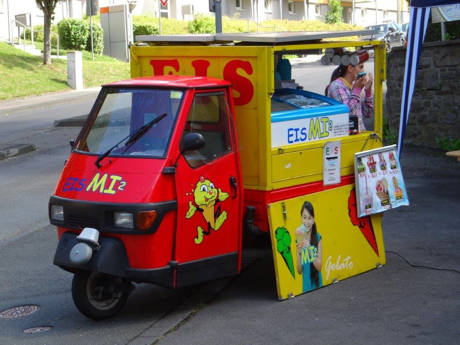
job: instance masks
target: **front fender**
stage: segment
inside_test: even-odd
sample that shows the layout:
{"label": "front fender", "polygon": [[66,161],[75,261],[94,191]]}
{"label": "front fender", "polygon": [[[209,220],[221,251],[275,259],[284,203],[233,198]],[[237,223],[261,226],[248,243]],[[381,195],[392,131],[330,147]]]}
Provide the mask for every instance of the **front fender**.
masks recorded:
{"label": "front fender", "polygon": [[79,242],[76,238],[78,234],[71,232],[66,232],[62,234],[57,247],[53,263],[58,266],[68,271],[85,270],[104,273],[116,276],[123,277],[125,276],[125,272],[129,265],[125,248],[121,240],[115,238],[105,237],[101,237],[99,240],[100,248],[97,250],[93,250],[93,254],[90,260],[85,264],[79,265],[72,262],[69,255],[72,248]]}

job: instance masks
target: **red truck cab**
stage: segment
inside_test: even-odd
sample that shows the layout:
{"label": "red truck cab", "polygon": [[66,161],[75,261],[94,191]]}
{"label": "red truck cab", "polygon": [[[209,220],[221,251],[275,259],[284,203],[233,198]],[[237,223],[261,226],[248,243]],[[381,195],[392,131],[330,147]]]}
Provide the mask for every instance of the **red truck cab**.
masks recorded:
{"label": "red truck cab", "polygon": [[57,266],[75,273],[72,289],[75,303],[83,314],[96,319],[110,316],[122,307],[130,290],[128,282],[148,282],[175,288],[238,273],[241,267],[243,189],[230,83],[226,81],[206,77],[184,76],[163,76],[159,77],[142,77],[103,86],[66,163],[49,205],[51,223],[58,227],[59,242],[54,261]]}

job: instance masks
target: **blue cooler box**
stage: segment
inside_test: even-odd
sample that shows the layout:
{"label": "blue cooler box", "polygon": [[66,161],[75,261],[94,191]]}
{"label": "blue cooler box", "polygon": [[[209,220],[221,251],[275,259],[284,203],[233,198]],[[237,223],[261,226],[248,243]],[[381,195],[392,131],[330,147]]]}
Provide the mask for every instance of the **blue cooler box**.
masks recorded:
{"label": "blue cooler box", "polygon": [[271,101],[271,129],[272,147],[277,147],[298,144],[326,139],[330,139],[349,135],[349,107],[333,99],[314,93],[297,89],[278,89],[273,95]]}

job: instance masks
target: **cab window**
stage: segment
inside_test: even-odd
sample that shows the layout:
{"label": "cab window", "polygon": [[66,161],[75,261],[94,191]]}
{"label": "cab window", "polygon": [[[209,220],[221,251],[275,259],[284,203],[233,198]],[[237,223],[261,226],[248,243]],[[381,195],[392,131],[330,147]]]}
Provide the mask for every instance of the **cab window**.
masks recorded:
{"label": "cab window", "polygon": [[[110,156],[147,156],[161,158],[165,156],[183,96],[183,91],[179,90],[147,88],[109,88],[102,91],[100,98],[100,105],[91,115],[93,120],[84,130],[81,138],[77,144],[77,150],[90,153],[101,154],[113,147]],[[143,126],[153,122],[151,127],[140,135],[135,135]]]}
{"label": "cab window", "polygon": [[185,153],[184,156],[185,159],[191,167],[195,168],[211,162],[232,151],[228,122],[228,108],[225,96],[223,92],[219,93],[207,93],[195,95],[191,109],[187,119],[184,135],[191,132],[196,132],[201,134],[205,140],[205,145],[202,149]]}

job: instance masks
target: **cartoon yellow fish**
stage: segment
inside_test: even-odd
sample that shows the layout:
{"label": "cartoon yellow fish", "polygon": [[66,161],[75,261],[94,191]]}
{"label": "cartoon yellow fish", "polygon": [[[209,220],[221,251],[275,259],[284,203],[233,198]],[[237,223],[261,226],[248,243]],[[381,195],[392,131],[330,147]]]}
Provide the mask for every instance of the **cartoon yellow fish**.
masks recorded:
{"label": "cartoon yellow fish", "polygon": [[209,179],[205,179],[202,175],[197,183],[194,192],[194,203],[189,200],[189,210],[187,211],[186,218],[189,219],[194,215],[196,211],[201,212],[207,223],[207,229],[205,230],[199,225],[197,229],[197,235],[194,241],[196,244],[200,244],[203,240],[204,235],[209,235],[211,228],[217,232],[227,218],[227,212],[225,211],[221,212],[221,207],[219,206],[215,209],[216,204],[220,201],[224,201],[228,198],[229,194],[221,191],[221,188],[217,189]]}

